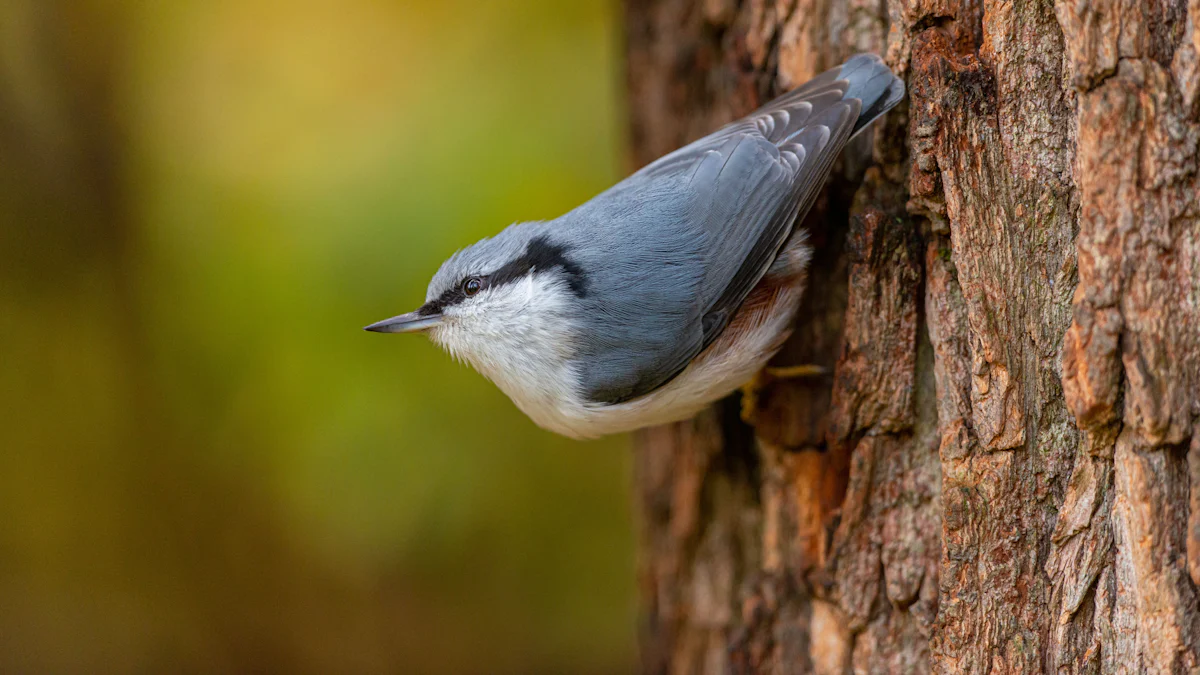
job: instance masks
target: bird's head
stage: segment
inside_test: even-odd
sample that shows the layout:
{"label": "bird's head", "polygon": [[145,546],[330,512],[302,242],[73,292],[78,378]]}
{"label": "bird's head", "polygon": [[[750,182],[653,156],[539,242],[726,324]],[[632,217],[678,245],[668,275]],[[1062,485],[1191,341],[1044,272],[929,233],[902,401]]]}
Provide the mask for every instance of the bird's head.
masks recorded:
{"label": "bird's head", "polygon": [[584,274],[570,254],[570,247],[555,240],[542,222],[513,225],[498,235],[461,250],[444,262],[429,284],[424,305],[413,311],[367,326],[365,330],[384,333],[425,332],[437,344],[503,386],[503,380],[526,368],[559,367],[568,358],[574,342],[579,299],[587,293]]}

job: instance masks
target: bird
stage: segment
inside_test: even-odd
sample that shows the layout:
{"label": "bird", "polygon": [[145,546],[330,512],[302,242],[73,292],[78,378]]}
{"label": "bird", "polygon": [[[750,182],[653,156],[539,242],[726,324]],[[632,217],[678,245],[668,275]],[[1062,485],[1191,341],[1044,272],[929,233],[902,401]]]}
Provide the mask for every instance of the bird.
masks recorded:
{"label": "bird", "polygon": [[414,311],[371,324],[364,329],[380,333],[424,333],[457,360],[464,361],[494,383],[538,426],[571,438],[588,439],[686,419],[753,380],[790,335],[813,251],[798,223],[812,206],[845,143],[902,100],[906,85],[874,54],[859,54],[724,127],[649,164],[587,202],[556,219],[516,223],[451,255],[431,278],[424,303]]}

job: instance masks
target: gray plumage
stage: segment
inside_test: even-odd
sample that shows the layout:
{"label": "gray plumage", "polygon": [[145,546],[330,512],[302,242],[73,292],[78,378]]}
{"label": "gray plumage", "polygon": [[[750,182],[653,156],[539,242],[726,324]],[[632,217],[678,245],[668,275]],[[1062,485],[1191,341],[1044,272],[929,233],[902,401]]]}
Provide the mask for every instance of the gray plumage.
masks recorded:
{"label": "gray plumage", "polygon": [[799,217],[809,210],[834,161],[849,138],[896,104],[904,96],[904,86],[876,56],[863,54],[774,100],[748,116],[658,160],[578,208],[553,221],[518,223],[457,253],[442,266],[429,286],[426,309],[461,300],[463,280],[476,276],[488,283],[503,283],[527,274],[559,274],[575,299],[570,311],[578,332],[572,361],[582,397],[593,403],[615,404],[640,397],[668,383],[721,333],[773,261]]}

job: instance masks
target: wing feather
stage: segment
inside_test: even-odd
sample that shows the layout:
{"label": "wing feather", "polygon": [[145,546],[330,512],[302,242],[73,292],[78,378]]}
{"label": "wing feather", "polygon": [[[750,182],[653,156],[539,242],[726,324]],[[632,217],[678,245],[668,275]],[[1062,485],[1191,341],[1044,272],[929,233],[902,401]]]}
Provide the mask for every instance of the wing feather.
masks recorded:
{"label": "wing feather", "polygon": [[[860,56],[772,101],[750,115],[653,162],[596,199],[595,214],[629,213],[629,222],[621,224],[632,238],[653,236],[659,247],[690,246],[687,254],[695,263],[691,278],[681,278],[680,265],[664,264],[661,279],[639,279],[639,283],[661,301],[691,303],[685,310],[673,305],[663,311],[686,320],[652,323],[654,335],[636,344],[615,346],[615,335],[636,334],[634,330],[604,332],[608,322],[615,320],[638,321],[645,299],[631,293],[630,307],[594,307],[597,336],[590,343],[595,352],[580,359],[586,366],[582,374],[589,399],[612,404],[644,395],[674,378],[695,356],[718,337],[775,258],[798,217],[810,208],[843,146],[857,128],[865,103],[847,92],[880,90],[894,99],[887,87],[895,78],[875,56]],[[651,198],[678,204],[674,207],[657,207],[639,221],[639,205]],[[878,107],[879,94],[865,105]],[[671,296],[671,287],[679,287],[678,297]],[[880,86],[875,78],[890,78]],[[614,292],[603,302],[613,303]]]}

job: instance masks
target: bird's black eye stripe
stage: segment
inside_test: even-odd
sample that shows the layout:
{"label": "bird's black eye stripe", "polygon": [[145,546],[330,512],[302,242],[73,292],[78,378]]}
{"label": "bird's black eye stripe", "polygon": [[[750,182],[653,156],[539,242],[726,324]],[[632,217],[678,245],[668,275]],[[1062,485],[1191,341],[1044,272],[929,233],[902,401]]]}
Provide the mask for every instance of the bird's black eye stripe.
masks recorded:
{"label": "bird's black eye stripe", "polygon": [[581,299],[587,294],[587,283],[582,269],[569,255],[569,250],[565,245],[552,243],[547,237],[541,236],[533,239],[529,242],[523,254],[497,270],[487,278],[489,286],[497,286],[519,280],[534,271],[548,272],[558,268],[567,282],[571,292]]}
{"label": "bird's black eye stripe", "polygon": [[449,307],[460,303],[466,299],[477,294],[482,290],[491,285],[487,276],[470,275],[464,278],[458,283],[448,289],[437,298],[427,303],[417,311],[421,314],[426,315],[439,314]]}
{"label": "bird's black eye stripe", "polygon": [[448,307],[458,304],[484,290],[515,282],[534,272],[542,271],[547,272],[558,269],[567,283],[570,291],[580,298],[587,297],[587,281],[581,267],[568,255],[569,251],[566,246],[553,243],[545,237],[537,237],[529,242],[524,253],[489,274],[467,276],[443,292],[440,296],[424,305],[418,312],[423,315],[439,314]]}

